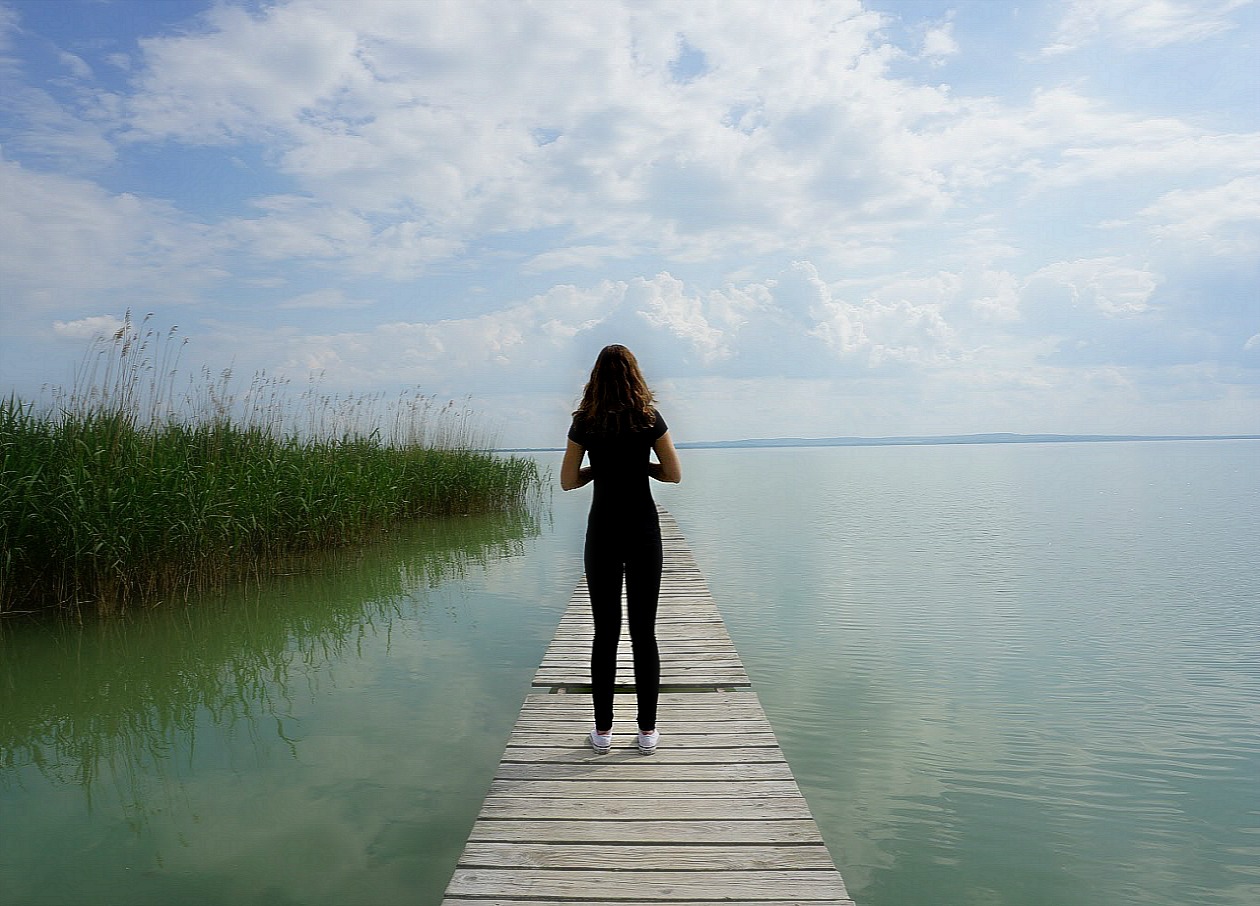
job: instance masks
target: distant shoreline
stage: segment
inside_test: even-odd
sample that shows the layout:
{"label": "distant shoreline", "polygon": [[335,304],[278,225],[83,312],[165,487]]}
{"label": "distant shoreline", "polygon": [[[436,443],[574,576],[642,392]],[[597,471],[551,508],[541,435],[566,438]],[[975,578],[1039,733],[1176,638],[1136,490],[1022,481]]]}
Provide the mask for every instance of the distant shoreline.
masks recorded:
{"label": "distant shoreline", "polygon": [[[741,440],[680,442],[677,449],[753,449],[821,447],[968,445],[1057,443],[1154,442],[1183,441],[1260,440],[1260,435],[1248,434],[1214,435],[1086,435],[990,433],[978,434],[934,436],[793,438],[745,439]],[[502,453],[527,453],[562,452],[562,447],[516,447],[496,449]]]}

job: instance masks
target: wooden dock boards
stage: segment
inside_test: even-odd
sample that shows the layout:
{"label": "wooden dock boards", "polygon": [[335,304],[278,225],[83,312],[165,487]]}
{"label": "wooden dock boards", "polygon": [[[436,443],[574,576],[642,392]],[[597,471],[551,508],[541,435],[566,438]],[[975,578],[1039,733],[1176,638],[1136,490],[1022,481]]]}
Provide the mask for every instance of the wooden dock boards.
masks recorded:
{"label": "wooden dock boards", "polygon": [[826,848],[700,574],[671,516],[661,511],[666,560],[658,627],[662,655],[661,748],[649,758],[635,748],[634,701],[628,637],[619,646],[618,690],[613,752],[596,756],[585,742],[592,723],[589,685],[590,616],[584,583],[578,586],[534,681],[552,690],[528,695],[445,896],[445,906],[539,906],[581,903],[756,904],[851,904],[840,875]]}

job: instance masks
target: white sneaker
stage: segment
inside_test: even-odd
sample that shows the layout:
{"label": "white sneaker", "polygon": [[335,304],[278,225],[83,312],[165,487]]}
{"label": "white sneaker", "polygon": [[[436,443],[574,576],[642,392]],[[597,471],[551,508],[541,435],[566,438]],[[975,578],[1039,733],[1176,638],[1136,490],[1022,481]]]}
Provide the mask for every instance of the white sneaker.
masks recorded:
{"label": "white sneaker", "polygon": [[610,751],[612,743],[612,734],[602,735],[598,733],[593,729],[590,733],[590,744],[595,753],[600,754],[606,754]]}
{"label": "white sneaker", "polygon": [[648,733],[639,732],[637,736],[637,740],[639,752],[644,755],[651,755],[655,753],[659,739],[660,734],[656,729]]}

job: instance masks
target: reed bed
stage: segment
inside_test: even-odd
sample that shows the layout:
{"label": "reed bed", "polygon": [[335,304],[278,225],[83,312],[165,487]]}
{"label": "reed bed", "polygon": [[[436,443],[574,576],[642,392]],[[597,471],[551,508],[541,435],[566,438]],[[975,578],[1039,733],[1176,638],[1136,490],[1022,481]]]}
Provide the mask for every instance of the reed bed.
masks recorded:
{"label": "reed bed", "polygon": [[316,383],[294,398],[285,382],[258,376],[241,396],[230,393],[231,373],[202,373],[179,388],[179,341],[173,330],[163,334],[128,317],[119,332],[92,347],[69,392],[52,391],[53,405],[39,406],[12,396],[0,406],[0,615],[87,606],[103,612],[168,600],[270,570],[296,553],[362,542],[401,520],[505,510],[528,505],[542,485],[535,462],[485,451],[468,410],[415,393],[388,400],[381,397],[337,397],[322,393]]}

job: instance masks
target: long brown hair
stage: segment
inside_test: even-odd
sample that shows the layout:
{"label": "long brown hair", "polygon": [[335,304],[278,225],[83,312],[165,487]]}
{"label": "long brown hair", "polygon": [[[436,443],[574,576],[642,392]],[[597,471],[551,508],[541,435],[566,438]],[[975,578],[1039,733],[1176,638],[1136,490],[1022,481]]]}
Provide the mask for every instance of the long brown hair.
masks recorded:
{"label": "long brown hair", "polygon": [[600,434],[647,428],[655,424],[654,398],[644,379],[634,355],[627,347],[613,343],[603,348],[597,358],[585,387],[580,405],[573,413],[576,422],[587,430]]}

